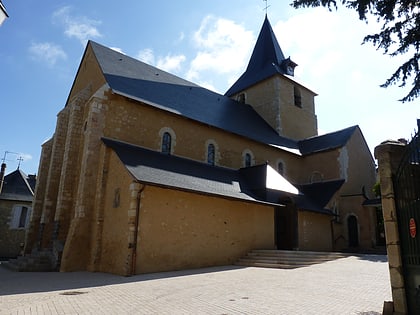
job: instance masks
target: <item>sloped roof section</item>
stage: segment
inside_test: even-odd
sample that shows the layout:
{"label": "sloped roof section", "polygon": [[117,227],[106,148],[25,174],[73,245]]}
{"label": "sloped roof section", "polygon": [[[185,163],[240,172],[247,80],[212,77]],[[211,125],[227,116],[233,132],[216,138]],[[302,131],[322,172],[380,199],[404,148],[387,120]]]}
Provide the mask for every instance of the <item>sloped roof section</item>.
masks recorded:
{"label": "sloped roof section", "polygon": [[251,106],[239,103],[227,97],[204,88],[135,59],[94,42],[90,41],[91,46],[106,80],[108,84],[114,93],[136,100],[166,111],[242,136],[264,143],[293,149],[297,149],[297,142],[291,139],[280,137],[255,111]]}
{"label": "sloped roof section", "polygon": [[269,187],[268,181],[274,179],[267,176],[268,171],[271,167],[266,164],[235,170],[222,167],[214,166],[188,159],[166,154],[107,138],[101,138],[105,145],[109,147],[114,151],[130,173],[134,177],[139,181],[148,184],[175,188],[237,199],[262,203],[278,204],[279,197],[273,199],[267,200],[265,190],[269,189],[276,192],[278,196],[283,196],[283,193],[290,194],[298,193],[297,189],[279,174],[278,175],[282,179],[276,178],[280,185],[277,190]]}
{"label": "sloped roof section", "polygon": [[296,65],[290,59],[286,59],[281,49],[267,16],[266,16],[252,54],[247,68],[244,73],[224,95],[231,96],[255,84],[276,74],[286,74],[286,68],[287,64],[291,64]]}
{"label": "sloped roof section", "polygon": [[261,202],[246,188],[253,185],[247,183],[245,178],[236,170],[213,166],[187,159],[154,151],[140,147],[105,138],[102,138],[103,142],[109,147],[113,149],[132,176],[143,183],[166,187],[170,187],[185,190],[254,202]]}
{"label": "sloped roof section", "polygon": [[342,147],[346,144],[354,133],[359,127],[357,125],[355,126],[349,127],[338,131],[326,134],[320,136],[316,136],[302,140],[298,142],[299,149],[302,155],[306,155],[319,152],[325,151]]}
{"label": "sloped roof section", "polygon": [[341,180],[336,180],[321,182],[314,183],[302,185],[297,185],[300,191],[316,203],[320,207],[325,207],[334,195],[341,188],[345,181],[344,179],[339,179]]}
{"label": "sloped roof section", "polygon": [[35,182],[36,180],[34,175],[27,176],[24,172],[19,169],[17,169],[4,177],[4,182],[2,190],[0,194],[0,199],[14,200],[21,201],[32,201],[34,193]]}
{"label": "sloped roof section", "polygon": [[280,206],[283,197],[291,197],[296,203],[299,208],[324,214],[331,215],[330,211],[319,206],[317,202],[302,194],[291,184],[279,174],[275,176],[269,173],[276,171],[267,164],[259,165],[235,170],[211,165],[175,156],[165,154],[115,140],[107,138],[102,138],[103,143],[113,150],[131,175],[140,182],[147,184],[201,193],[246,201]]}

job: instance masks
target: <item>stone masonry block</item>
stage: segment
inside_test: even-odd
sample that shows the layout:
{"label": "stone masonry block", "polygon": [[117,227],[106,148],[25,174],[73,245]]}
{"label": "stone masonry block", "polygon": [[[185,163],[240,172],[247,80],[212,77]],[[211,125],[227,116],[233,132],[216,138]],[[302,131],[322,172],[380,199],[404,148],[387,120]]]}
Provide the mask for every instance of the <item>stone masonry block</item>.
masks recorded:
{"label": "stone masonry block", "polygon": [[398,244],[399,242],[399,235],[398,230],[397,223],[393,221],[385,221],[384,226],[385,224],[385,230],[387,242],[389,244]]}
{"label": "stone masonry block", "polygon": [[407,314],[407,308],[406,303],[405,290],[403,289],[393,289],[392,292],[393,299],[394,305],[394,312],[397,313],[403,314]]}
{"label": "stone masonry block", "polygon": [[394,288],[403,288],[404,286],[404,279],[402,274],[401,273],[401,268],[390,268],[390,274],[391,286]]}
{"label": "stone masonry block", "polygon": [[397,245],[388,245],[387,248],[388,257],[388,261],[390,268],[400,268],[402,264],[401,261],[400,251],[400,247]]}
{"label": "stone masonry block", "polygon": [[384,221],[396,221],[395,204],[395,202],[393,198],[383,198],[382,200],[382,204]]}

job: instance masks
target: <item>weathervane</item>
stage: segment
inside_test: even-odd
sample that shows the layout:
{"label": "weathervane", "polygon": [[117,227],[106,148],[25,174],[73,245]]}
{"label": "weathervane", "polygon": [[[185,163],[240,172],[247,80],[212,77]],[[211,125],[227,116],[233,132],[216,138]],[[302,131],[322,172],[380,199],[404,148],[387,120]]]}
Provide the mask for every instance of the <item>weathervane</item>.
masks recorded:
{"label": "weathervane", "polygon": [[266,12],[266,16],[268,12],[268,8],[272,5],[268,5],[268,0],[262,0],[267,3],[266,4],[264,9]]}

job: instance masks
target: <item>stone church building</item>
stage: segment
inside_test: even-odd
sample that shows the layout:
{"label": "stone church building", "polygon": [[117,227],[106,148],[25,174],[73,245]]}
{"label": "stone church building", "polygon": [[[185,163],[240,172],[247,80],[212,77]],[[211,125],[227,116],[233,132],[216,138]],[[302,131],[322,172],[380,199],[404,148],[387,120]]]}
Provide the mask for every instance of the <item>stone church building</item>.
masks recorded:
{"label": "stone church building", "polygon": [[297,64],[284,56],[269,22],[266,17],[245,72],[223,96],[92,41],[88,43],[65,105],[58,114],[55,132],[51,139],[43,144],[30,226],[26,239],[25,253],[38,249],[48,249],[54,252],[61,271],[85,270],[107,272],[124,275],[231,264],[252,249],[281,249],[326,251],[370,249],[376,245],[376,216],[374,207],[364,205],[375,182],[375,168],[374,161],[359,127],[353,126],[328,134],[318,135],[314,101],[315,93],[294,79],[293,72]]}

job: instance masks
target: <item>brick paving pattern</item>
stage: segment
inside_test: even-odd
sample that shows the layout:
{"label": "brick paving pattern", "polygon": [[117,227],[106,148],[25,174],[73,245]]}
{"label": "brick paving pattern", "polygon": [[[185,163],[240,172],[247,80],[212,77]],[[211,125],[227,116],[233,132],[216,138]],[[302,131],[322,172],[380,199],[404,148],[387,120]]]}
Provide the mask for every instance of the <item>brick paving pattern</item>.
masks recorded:
{"label": "brick paving pattern", "polygon": [[123,277],[108,274],[83,272],[65,273],[19,273],[10,271],[0,266],[0,314],[171,314],[293,314],[341,314],[378,315],[382,313],[383,302],[392,300],[386,256],[374,255],[353,256],[307,267],[286,270],[250,267],[246,268],[231,266]]}

